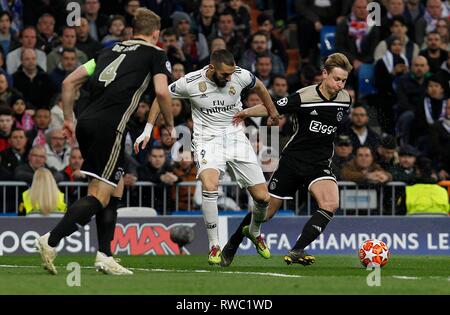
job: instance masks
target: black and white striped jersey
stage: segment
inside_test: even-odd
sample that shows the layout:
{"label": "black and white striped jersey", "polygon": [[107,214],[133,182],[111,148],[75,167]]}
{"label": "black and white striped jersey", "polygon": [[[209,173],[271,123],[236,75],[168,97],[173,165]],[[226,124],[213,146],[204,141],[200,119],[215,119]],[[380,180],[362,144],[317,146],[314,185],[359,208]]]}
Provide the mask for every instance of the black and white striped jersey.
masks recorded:
{"label": "black and white striped jersey", "polygon": [[348,112],[351,103],[351,99],[347,91],[341,90],[333,99],[326,99],[319,90],[319,85],[312,85],[301,89],[287,97],[280,99],[275,103],[279,113],[293,113],[294,133],[283,149],[282,155],[287,155],[305,163],[317,165],[329,165],[329,161],[333,155],[335,134],[343,118]]}

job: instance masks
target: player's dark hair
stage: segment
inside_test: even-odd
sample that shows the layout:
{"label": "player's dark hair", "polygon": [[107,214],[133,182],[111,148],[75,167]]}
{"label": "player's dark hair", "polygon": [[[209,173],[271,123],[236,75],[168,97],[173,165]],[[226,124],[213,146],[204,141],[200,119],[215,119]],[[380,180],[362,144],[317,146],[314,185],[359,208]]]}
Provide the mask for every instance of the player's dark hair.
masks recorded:
{"label": "player's dark hair", "polygon": [[353,67],[346,56],[344,54],[340,53],[336,53],[329,55],[325,62],[324,67],[328,74],[329,73],[335,68],[340,68],[350,73],[353,68]]}
{"label": "player's dark hair", "polygon": [[142,34],[141,35],[149,36],[155,31],[160,30],[161,26],[161,18],[157,14],[150,10],[146,8],[138,8],[135,13],[132,24],[133,30],[133,34],[136,35]]}
{"label": "player's dark hair", "polygon": [[225,49],[219,49],[211,54],[211,63],[215,66],[219,65],[223,63],[228,66],[234,66],[235,62],[233,54],[229,51]]}

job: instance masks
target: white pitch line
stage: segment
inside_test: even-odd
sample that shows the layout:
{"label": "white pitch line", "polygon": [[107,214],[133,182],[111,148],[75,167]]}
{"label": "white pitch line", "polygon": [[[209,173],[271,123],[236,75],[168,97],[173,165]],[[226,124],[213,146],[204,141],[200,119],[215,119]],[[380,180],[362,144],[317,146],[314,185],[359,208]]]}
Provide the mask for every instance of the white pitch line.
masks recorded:
{"label": "white pitch line", "polygon": [[[225,271],[203,270],[188,270],[184,269],[180,270],[173,269],[145,268],[129,268],[127,269],[139,271],[154,272],[164,272],[187,273],[211,273],[234,274],[254,275],[267,276],[288,278],[303,278],[306,276],[297,275],[293,275],[278,273],[251,272],[231,271]],[[16,265],[15,265],[0,265],[0,268],[41,268],[41,266]],[[96,267],[84,266],[83,265],[82,269],[93,269]]]}
{"label": "white pitch line", "polygon": [[392,277],[397,279],[412,280],[419,280],[422,278],[418,277],[404,276],[399,276],[393,275]]}

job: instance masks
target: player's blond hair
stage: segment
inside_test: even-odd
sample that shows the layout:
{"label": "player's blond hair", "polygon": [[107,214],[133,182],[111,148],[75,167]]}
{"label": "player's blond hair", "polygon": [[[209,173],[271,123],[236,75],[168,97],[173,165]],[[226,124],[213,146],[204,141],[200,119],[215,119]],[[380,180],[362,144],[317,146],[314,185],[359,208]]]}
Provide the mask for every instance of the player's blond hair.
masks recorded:
{"label": "player's blond hair", "polygon": [[132,24],[133,30],[133,34],[136,35],[142,34],[140,35],[150,36],[155,31],[160,30],[161,26],[160,18],[157,14],[150,10],[146,8],[138,8],[135,13]]}
{"label": "player's blond hair", "polygon": [[48,214],[58,208],[59,195],[60,191],[57,186],[56,182],[51,172],[43,167],[36,170],[34,174],[32,184],[29,190],[29,197],[32,204],[33,210],[40,210],[44,214]]}
{"label": "player's blond hair", "polygon": [[346,56],[344,54],[340,53],[335,53],[330,55],[329,55],[325,62],[324,67],[328,74],[329,73],[335,68],[340,68],[348,72],[349,73],[352,71],[353,67]]}

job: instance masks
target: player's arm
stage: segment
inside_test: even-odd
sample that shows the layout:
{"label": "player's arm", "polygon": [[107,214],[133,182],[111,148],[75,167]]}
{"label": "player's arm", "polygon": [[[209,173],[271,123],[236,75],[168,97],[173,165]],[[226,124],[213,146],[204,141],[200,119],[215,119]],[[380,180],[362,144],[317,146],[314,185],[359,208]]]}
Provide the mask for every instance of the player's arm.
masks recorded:
{"label": "player's arm", "polygon": [[276,108],[268,91],[262,82],[258,79],[256,79],[256,82],[254,90],[260,98],[261,99],[269,117],[267,125],[270,126],[277,126],[279,122],[279,114]]}
{"label": "player's arm", "polygon": [[154,75],[153,79],[155,88],[156,98],[158,102],[160,110],[164,117],[165,122],[169,129],[169,130],[173,130],[174,126],[174,120],[171,107],[171,98],[168,87],[168,80],[166,75],[162,73],[159,73]]}
{"label": "player's arm", "polygon": [[136,140],[134,144],[134,148],[136,155],[139,151],[139,145],[142,141],[142,144],[141,149],[145,149],[146,146],[150,139],[153,127],[160,112],[160,108],[157,99],[155,98],[151,106],[146,125],[143,132],[142,133]]}
{"label": "player's arm", "polygon": [[62,90],[61,95],[63,108],[64,120],[64,124],[63,131],[65,135],[73,145],[76,141],[75,138],[73,122],[73,109],[75,100],[77,93],[80,88],[86,81],[90,75],[94,72],[96,64],[94,59],[92,59],[79,67],[74,71],[63,81],[62,86]]}

